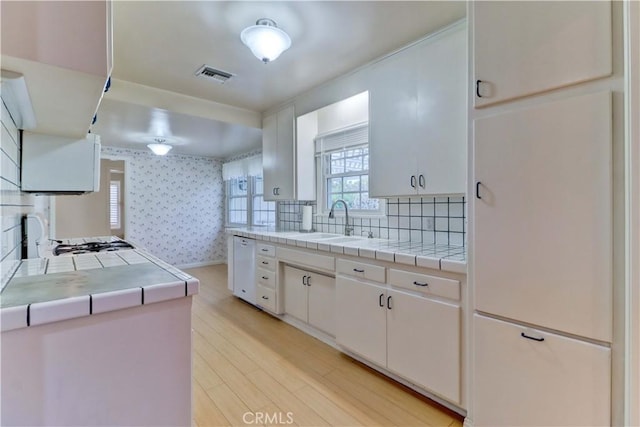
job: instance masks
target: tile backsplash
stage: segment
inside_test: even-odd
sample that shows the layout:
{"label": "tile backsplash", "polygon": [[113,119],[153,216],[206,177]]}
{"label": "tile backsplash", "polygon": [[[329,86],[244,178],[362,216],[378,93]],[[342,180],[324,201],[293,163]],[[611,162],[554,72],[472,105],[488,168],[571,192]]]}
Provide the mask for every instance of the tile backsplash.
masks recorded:
{"label": "tile backsplash", "polygon": [[3,101],[2,108],[0,129],[1,133],[0,142],[0,241],[0,284],[4,287],[19,264],[21,257],[22,229],[21,224],[22,216],[26,214],[39,213],[46,221],[49,207],[49,196],[36,196],[20,192],[20,159],[21,145],[19,137],[19,132]]}
{"label": "tile backsplash", "polygon": [[[378,237],[393,240],[466,246],[466,199],[462,196],[454,197],[391,198],[386,200],[386,217],[377,216],[368,218],[361,216],[350,217],[350,222],[354,229],[353,235],[367,235],[371,231],[374,237]],[[301,222],[301,207],[307,203],[301,202],[278,202],[278,216],[279,228],[284,231],[295,231],[300,230]],[[329,219],[326,214],[318,214],[317,205],[312,203],[313,209],[313,227],[316,231],[341,234],[344,230],[344,216],[338,216],[334,219]]]}

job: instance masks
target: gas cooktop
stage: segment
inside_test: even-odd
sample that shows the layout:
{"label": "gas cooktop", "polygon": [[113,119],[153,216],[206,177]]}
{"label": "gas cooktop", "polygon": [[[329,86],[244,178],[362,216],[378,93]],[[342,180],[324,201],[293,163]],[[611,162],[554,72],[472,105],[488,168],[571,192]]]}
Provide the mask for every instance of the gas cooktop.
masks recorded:
{"label": "gas cooktop", "polygon": [[67,254],[73,255],[96,252],[107,252],[128,249],[134,249],[134,246],[124,241],[116,240],[117,241],[105,242],[87,242],[76,244],[58,244],[53,250],[53,254],[57,256]]}

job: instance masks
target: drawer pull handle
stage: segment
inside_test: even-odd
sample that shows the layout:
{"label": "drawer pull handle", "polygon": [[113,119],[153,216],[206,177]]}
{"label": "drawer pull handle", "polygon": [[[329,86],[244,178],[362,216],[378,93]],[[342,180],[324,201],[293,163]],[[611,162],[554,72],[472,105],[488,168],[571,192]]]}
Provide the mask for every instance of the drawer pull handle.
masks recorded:
{"label": "drawer pull handle", "polygon": [[269,298],[266,296],[262,296],[262,299],[268,300]]}
{"label": "drawer pull handle", "polygon": [[480,80],[476,80],[476,96],[480,98],[482,98],[483,97],[480,92],[480,84],[484,81]]}
{"label": "drawer pull handle", "polygon": [[262,276],[262,279],[267,280],[268,280],[268,277],[266,276]]}
{"label": "drawer pull handle", "polygon": [[267,265],[270,263],[266,261],[262,261],[262,264]]}
{"label": "drawer pull handle", "polygon": [[269,250],[265,248],[262,248],[261,251],[266,252],[270,251]]}
{"label": "drawer pull handle", "polygon": [[379,295],[379,305],[380,307],[384,307],[383,300],[384,295],[383,293]]}
{"label": "drawer pull handle", "polygon": [[365,270],[364,269],[360,269],[354,268],[353,271],[359,273],[364,273]]}
{"label": "drawer pull handle", "polygon": [[545,340],[543,337],[538,338],[527,335],[523,332],[521,333],[521,337],[525,338],[539,342],[541,342]]}
{"label": "drawer pull handle", "polygon": [[426,283],[422,283],[420,282],[414,281],[413,284],[417,286],[425,287],[428,286],[428,283],[424,282]]}

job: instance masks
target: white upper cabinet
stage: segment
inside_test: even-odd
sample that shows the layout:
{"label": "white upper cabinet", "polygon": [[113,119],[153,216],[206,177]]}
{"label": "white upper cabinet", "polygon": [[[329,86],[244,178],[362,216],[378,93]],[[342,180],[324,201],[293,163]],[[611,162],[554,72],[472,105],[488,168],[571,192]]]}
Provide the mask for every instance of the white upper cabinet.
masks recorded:
{"label": "white upper cabinet", "polygon": [[609,91],[573,97],[475,120],[475,173],[477,193],[474,205],[475,233],[473,250],[476,310],[605,342],[612,342],[612,105]]}
{"label": "white upper cabinet", "polygon": [[101,99],[106,81],[112,70],[112,44],[111,1],[95,1],[75,2],[46,1],[42,2],[3,2],[1,18],[2,36],[2,69],[24,74],[37,122],[33,132],[77,138],[85,137]]}
{"label": "white upper cabinet", "polygon": [[311,149],[298,150],[296,143],[296,122],[294,105],[291,105],[273,114],[263,118],[263,163],[264,199],[269,201],[288,200],[315,200],[315,175],[313,145],[311,140]]}
{"label": "white upper cabinet", "polygon": [[467,59],[466,24],[459,24],[377,63],[372,70],[372,86],[370,92],[370,193],[372,197],[408,196],[465,193],[466,183]]}
{"label": "white upper cabinet", "polygon": [[475,106],[480,107],[610,75],[612,71],[612,26],[611,3],[607,1],[575,2],[566,1],[478,1],[469,3],[473,21],[474,57]]}
{"label": "white upper cabinet", "polygon": [[263,121],[263,164],[264,200],[294,200],[294,135],[295,119],[293,106],[289,106],[273,115],[265,117]]}

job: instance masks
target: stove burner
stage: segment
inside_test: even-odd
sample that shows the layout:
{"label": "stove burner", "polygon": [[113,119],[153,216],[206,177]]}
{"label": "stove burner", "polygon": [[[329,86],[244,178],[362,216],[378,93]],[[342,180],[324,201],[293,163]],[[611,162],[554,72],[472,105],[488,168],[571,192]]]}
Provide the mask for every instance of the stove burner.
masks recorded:
{"label": "stove burner", "polygon": [[88,242],[80,244],[58,244],[53,250],[53,254],[56,256],[69,253],[74,254],[81,254],[94,252],[111,251],[116,251],[122,249],[135,249],[132,245],[124,241],[118,240],[119,241],[105,242]]}

